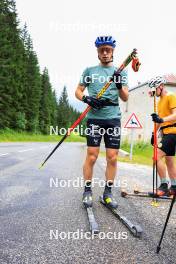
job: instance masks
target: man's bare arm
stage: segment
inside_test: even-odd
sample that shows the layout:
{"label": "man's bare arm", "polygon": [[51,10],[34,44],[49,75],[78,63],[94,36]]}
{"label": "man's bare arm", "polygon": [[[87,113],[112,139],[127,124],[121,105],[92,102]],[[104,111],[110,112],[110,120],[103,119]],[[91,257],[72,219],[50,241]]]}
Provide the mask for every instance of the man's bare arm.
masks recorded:
{"label": "man's bare arm", "polygon": [[128,99],[129,95],[128,86],[122,86],[122,89],[119,90],[119,97],[120,97],[122,101],[126,102]]}
{"label": "man's bare arm", "polygon": [[77,89],[76,87],[75,95],[77,99],[82,101],[82,98],[84,94],[84,91],[86,87],[83,85],[78,84]]}
{"label": "man's bare arm", "polygon": [[163,118],[164,122],[172,121],[176,121],[176,108],[172,109],[171,112],[172,114],[168,116]]}

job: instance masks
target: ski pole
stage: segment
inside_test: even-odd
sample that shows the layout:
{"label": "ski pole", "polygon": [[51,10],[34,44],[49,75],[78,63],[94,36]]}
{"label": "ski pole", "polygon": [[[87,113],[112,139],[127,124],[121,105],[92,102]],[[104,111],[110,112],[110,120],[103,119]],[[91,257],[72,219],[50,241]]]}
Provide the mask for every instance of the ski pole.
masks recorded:
{"label": "ski pole", "polygon": [[162,241],[164,236],[167,225],[171,214],[174,203],[175,203],[176,195],[174,195],[172,200],[171,203],[168,213],[164,226],[161,237],[159,243],[157,247],[156,253],[158,254],[160,252],[161,246]]}
{"label": "ski pole", "polygon": [[[154,206],[158,206],[157,199],[157,195],[155,199],[154,197],[156,196],[154,195],[156,191],[156,195],[157,193],[157,187],[158,183],[157,174],[157,125],[155,121],[154,124],[154,139],[153,156],[153,198],[152,205]],[[154,91],[154,113],[158,112],[157,111],[156,100],[156,91]]]}
{"label": "ski pole", "polygon": [[[47,161],[53,154],[56,150],[62,143],[71,133],[74,129],[81,121],[87,114],[90,111],[91,107],[92,106],[88,106],[78,118],[72,125],[68,130],[67,132],[55,147],[49,155],[48,155],[39,168],[42,168]],[[133,49],[133,50],[129,55],[124,61],[119,68],[118,67],[117,73],[121,73],[122,70],[133,60],[137,58],[136,56],[137,54],[137,49]],[[97,99],[100,98],[109,87],[113,81],[113,75],[108,82],[104,85],[96,97]],[[134,66],[133,64],[133,68],[135,72]]]}

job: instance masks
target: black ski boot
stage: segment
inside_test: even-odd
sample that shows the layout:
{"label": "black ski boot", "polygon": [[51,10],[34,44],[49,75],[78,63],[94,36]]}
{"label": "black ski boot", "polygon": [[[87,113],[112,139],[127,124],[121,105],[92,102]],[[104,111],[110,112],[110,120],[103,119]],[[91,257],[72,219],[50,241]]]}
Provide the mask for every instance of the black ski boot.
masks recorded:
{"label": "black ski boot", "polygon": [[169,196],[169,192],[168,185],[167,183],[161,183],[161,184],[157,190],[156,195],[158,196],[162,196],[160,197],[165,196]]}
{"label": "black ski boot", "polygon": [[169,189],[169,195],[170,195],[173,196],[171,195],[176,196],[176,186],[175,185],[171,185],[171,187]]}
{"label": "black ski boot", "polygon": [[107,207],[114,209],[116,209],[118,206],[117,202],[113,196],[111,192],[104,192],[103,197],[103,199]]}
{"label": "black ski boot", "polygon": [[93,204],[92,199],[92,191],[91,190],[89,191],[84,191],[83,196],[83,200],[82,198],[83,203],[86,208],[88,207],[92,207]]}

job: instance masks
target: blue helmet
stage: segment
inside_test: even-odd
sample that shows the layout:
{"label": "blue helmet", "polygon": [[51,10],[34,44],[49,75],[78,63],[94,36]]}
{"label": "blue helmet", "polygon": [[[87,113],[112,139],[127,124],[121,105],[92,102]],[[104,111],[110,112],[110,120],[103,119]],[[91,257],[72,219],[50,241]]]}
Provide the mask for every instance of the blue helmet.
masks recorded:
{"label": "blue helmet", "polygon": [[116,40],[111,36],[101,36],[97,37],[97,38],[95,42],[95,45],[97,48],[103,45],[109,45],[113,47],[114,49],[116,46]]}

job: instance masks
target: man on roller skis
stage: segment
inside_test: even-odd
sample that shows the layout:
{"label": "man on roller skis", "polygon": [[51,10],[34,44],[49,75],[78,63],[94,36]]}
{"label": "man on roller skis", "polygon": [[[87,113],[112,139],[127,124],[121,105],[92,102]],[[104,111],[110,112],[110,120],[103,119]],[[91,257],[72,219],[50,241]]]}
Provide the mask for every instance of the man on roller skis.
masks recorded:
{"label": "man on roller skis", "polygon": [[[157,130],[160,130],[162,135],[161,140],[158,144],[157,153],[157,171],[160,177],[161,184],[157,191],[157,195],[162,196],[172,195],[176,195],[176,164],[174,158],[176,151],[176,94],[167,91],[165,87],[166,80],[162,77],[158,76],[149,82],[149,87],[153,90],[154,88],[156,95],[159,99],[157,107],[158,110],[158,114],[154,113],[151,115],[153,122],[157,123]],[[166,178],[166,167],[171,183],[170,189],[168,186],[168,182]],[[152,146],[154,143],[154,135],[152,132],[151,142]],[[163,161],[163,156],[165,159],[165,164]]]}
{"label": "man on roller skis", "polygon": [[[120,75],[115,72],[116,68],[112,65],[113,59],[113,53],[116,46],[116,42],[112,36],[101,36],[96,38],[95,44],[100,62],[100,64],[96,66],[86,68],[83,73],[75,93],[75,96],[80,100],[92,107],[92,108],[88,114],[87,127],[90,133],[87,133],[87,154],[83,169],[84,180],[85,184],[83,196],[83,204],[87,207],[92,206],[92,186],[93,168],[99,154],[100,144],[102,137],[102,128],[105,133],[103,134],[106,150],[106,157],[107,163],[105,175],[106,181],[103,197],[104,202],[110,207],[117,208],[117,203],[113,196],[111,191],[115,177],[117,168],[117,157],[120,146],[120,141],[121,113],[119,105],[119,97],[124,101],[128,101],[128,84],[126,71],[122,71]],[[113,75],[113,81],[110,86],[100,99],[95,99],[98,93],[104,85]],[[87,87],[89,96],[85,96],[84,92]]]}

